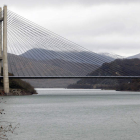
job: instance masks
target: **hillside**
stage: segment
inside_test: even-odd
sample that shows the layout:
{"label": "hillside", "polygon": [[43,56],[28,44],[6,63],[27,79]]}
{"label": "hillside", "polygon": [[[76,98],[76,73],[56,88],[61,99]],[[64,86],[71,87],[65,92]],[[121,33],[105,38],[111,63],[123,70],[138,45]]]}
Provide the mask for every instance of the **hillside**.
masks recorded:
{"label": "hillside", "polygon": [[68,61],[55,59],[53,60],[39,60],[31,59],[21,56],[12,54],[8,54],[9,72],[14,73],[14,75],[21,76],[26,75],[34,75],[39,76],[40,73],[43,76],[55,76],[60,75],[58,76],[75,75],[85,75],[90,72],[94,69],[99,67],[98,65],[83,63],[70,62]]}
{"label": "hillside", "polygon": [[[14,75],[19,76],[70,76],[84,76],[99,68],[104,62],[110,62],[114,60],[117,55],[115,55],[114,59],[111,55],[105,54],[98,54],[91,52],[82,51],[68,52],[64,51],[64,52],[42,49],[35,48],[30,50],[29,50],[24,53],[20,55],[8,54],[9,70],[9,72],[14,73]],[[23,80],[30,83],[33,87],[40,88],[45,88],[43,87],[50,88],[65,88],[69,85],[74,83],[78,81],[77,79],[56,79],[50,80],[52,79],[38,80],[30,80],[26,79],[28,80]]]}
{"label": "hillside", "polygon": [[128,59],[132,59],[136,58],[140,59],[140,53],[129,57],[128,58]]}
{"label": "hillside", "polygon": [[[89,75],[92,76],[139,76],[140,74],[140,59],[122,59],[124,60],[117,59],[112,62],[108,63],[105,63],[100,67],[96,70],[90,73]],[[138,80],[134,80],[128,79],[124,80],[110,79],[83,79],[76,82],[78,83],[70,85],[69,84],[68,88],[99,88],[108,89],[125,90],[140,90],[140,86]],[[138,86],[133,86],[136,85]]]}
{"label": "hillside", "polygon": [[[9,82],[10,91],[9,95],[28,95],[37,94],[37,93],[34,88],[35,87],[33,87],[28,83],[22,80],[18,79],[10,79]],[[3,90],[3,80],[0,80],[0,96],[5,95],[6,95]],[[9,76],[13,76],[13,74],[9,73]],[[3,76],[3,73],[2,74]]]}
{"label": "hillside", "polygon": [[123,59],[125,57],[112,53],[97,53],[100,55],[113,58],[114,59]]}
{"label": "hillside", "polygon": [[[102,65],[104,61],[105,62],[110,62],[114,60],[115,59],[111,57],[106,55],[101,55],[93,52],[81,51],[57,51],[42,49],[41,49],[36,48],[32,49],[26,52],[21,55],[22,56],[26,58],[28,58],[40,61],[55,60],[62,60],[75,63],[82,63],[98,65]],[[95,62],[91,61],[89,60],[96,60]],[[89,59],[84,59],[87,58]]]}
{"label": "hillside", "polygon": [[[55,60],[37,60],[24,57],[19,55],[9,54],[8,54],[9,72],[12,73],[17,76],[30,76],[34,75],[39,76],[39,72],[42,76],[55,76],[60,75],[58,76],[75,75],[85,75],[89,73],[93,70],[97,69],[99,66],[97,65],[84,63],[72,62],[67,61],[63,60],[53,59]],[[40,88],[65,88],[70,84],[76,83],[77,79],[52,79],[54,80],[48,79],[49,80],[45,79],[39,80],[38,78],[37,80],[31,79],[30,79],[23,80],[30,83],[33,87]],[[54,75],[55,74],[57,75]]]}

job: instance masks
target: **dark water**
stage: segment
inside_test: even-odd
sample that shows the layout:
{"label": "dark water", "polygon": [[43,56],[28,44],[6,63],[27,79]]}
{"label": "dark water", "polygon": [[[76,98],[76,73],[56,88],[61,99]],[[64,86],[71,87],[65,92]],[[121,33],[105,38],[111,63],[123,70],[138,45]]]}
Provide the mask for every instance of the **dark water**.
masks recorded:
{"label": "dark water", "polygon": [[9,140],[140,140],[140,92],[120,92],[112,91],[90,90],[76,90],[56,89],[54,90],[39,90],[39,95],[28,96],[18,97],[4,97],[4,101],[8,103],[2,103],[0,107],[4,108],[6,113],[3,118],[6,121],[21,123],[15,134],[9,134]]}

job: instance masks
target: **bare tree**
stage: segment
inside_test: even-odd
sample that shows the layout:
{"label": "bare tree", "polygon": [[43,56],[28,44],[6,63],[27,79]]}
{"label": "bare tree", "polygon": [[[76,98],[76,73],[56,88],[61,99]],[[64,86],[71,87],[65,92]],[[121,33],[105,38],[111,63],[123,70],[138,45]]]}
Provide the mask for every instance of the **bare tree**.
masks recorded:
{"label": "bare tree", "polygon": [[[0,118],[0,140],[8,140],[8,134],[10,133],[14,134],[15,131],[18,127],[19,129],[19,124],[14,125],[15,123],[10,122],[6,121],[2,121]],[[4,109],[0,109],[0,115],[4,115],[5,114]],[[0,101],[0,103],[7,103],[2,101],[3,97]]]}

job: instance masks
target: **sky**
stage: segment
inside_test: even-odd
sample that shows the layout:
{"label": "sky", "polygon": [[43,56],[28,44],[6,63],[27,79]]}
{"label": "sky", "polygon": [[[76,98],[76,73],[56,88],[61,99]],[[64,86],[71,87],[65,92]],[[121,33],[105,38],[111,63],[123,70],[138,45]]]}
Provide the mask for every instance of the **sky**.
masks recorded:
{"label": "sky", "polygon": [[105,52],[117,54],[123,56],[129,56],[134,55],[140,53],[140,7],[140,0],[0,0],[0,6],[7,5],[8,9],[36,23],[78,44],[94,52]]}

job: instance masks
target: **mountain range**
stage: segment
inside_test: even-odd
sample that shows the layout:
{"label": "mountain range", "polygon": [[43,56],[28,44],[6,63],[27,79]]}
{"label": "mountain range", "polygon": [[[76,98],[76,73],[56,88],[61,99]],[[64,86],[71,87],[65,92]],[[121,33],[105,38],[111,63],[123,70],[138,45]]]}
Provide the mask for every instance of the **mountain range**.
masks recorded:
{"label": "mountain range", "polygon": [[[85,51],[58,51],[42,49],[41,49],[36,48],[29,50],[21,55],[23,57],[36,60],[38,61],[55,60],[62,60],[70,62],[79,63],[93,64],[97,65],[101,65],[105,62],[110,62],[114,60],[115,59],[111,57],[106,55],[98,54],[93,52]],[[96,61],[93,61],[94,60]]]}
{"label": "mountain range", "polygon": [[[20,55],[8,54],[9,70],[9,72],[14,74],[16,76],[40,76],[37,74],[41,74],[41,76],[84,76],[91,72],[92,71],[97,69],[101,65],[105,62],[110,62],[114,60],[115,59],[107,56],[103,56],[98,54],[87,52],[56,52],[48,50],[40,49],[32,49]],[[72,79],[65,79],[57,80],[59,79],[51,80],[33,80],[26,79],[28,80],[24,80],[28,82],[33,86],[39,88],[47,87],[54,88],[52,87],[61,88],[65,88],[70,84],[74,83],[78,80]],[[96,59],[98,58],[99,60]]]}
{"label": "mountain range", "polygon": [[[64,52],[54,51],[42,49],[32,49],[20,55],[8,54],[9,70],[10,73],[12,73],[17,76],[25,76],[23,75],[30,76],[39,76],[38,73],[39,73],[43,76],[79,76],[84,76],[97,69],[105,62],[109,63],[116,59],[116,56],[118,59],[118,55],[110,55],[107,53],[98,54],[90,52],[83,52],[85,51],[79,52]],[[53,87],[60,88],[65,88],[70,84],[74,83],[78,80],[72,79],[65,79],[57,80],[59,79],[53,80],[30,80],[28,79],[24,81],[28,82],[35,87],[42,88],[42,87],[46,87],[53,88]]]}
{"label": "mountain range", "polygon": [[128,59],[131,59],[136,58],[140,59],[140,53],[132,56],[129,56]]}
{"label": "mountain range", "polygon": [[[91,76],[140,76],[140,59],[117,59],[109,63],[105,63],[100,67],[94,71],[89,74]],[[125,90],[129,90],[140,91],[140,80],[138,79],[102,79],[95,78],[97,79],[83,79],[78,81],[74,84],[69,85],[68,88],[91,88],[108,89]]]}

